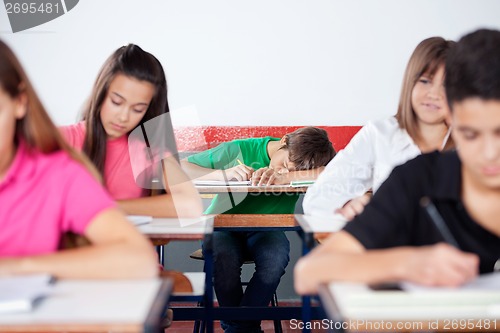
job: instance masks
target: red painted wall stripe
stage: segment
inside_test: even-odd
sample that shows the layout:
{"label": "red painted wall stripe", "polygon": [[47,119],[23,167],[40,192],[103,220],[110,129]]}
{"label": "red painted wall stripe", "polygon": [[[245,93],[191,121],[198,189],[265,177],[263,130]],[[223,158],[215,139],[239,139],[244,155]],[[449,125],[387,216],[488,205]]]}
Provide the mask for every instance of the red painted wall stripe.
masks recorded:
{"label": "red painted wall stripe", "polygon": [[[189,151],[201,151],[215,146],[222,142],[230,141],[236,139],[254,137],[262,137],[267,136],[280,137],[304,126],[200,126],[187,126],[185,127],[178,127],[174,128],[178,149],[180,152]],[[336,151],[342,150],[359,130],[361,126],[317,126],[326,130],[331,141]]]}

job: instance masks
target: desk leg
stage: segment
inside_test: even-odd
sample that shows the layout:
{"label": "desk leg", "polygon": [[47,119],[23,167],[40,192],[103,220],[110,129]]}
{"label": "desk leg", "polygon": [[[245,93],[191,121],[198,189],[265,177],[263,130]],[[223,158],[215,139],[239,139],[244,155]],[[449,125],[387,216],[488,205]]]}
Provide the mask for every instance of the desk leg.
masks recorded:
{"label": "desk leg", "polygon": [[157,245],[156,247],[157,255],[158,253],[159,262],[164,268],[164,249],[163,245]]}
{"label": "desk leg", "polygon": [[214,333],[214,329],[213,296],[213,253],[212,249],[213,247],[213,243],[212,234],[205,236],[204,242],[205,254],[204,266],[205,276],[205,313],[206,333]]}
{"label": "desk leg", "polygon": [[[311,332],[306,323],[310,323],[312,318],[311,311],[311,296],[302,296],[302,320],[304,324],[303,333],[307,333]],[[313,235],[309,233],[299,232],[300,235],[303,240],[302,251],[303,255],[307,255],[314,246],[314,239]]]}

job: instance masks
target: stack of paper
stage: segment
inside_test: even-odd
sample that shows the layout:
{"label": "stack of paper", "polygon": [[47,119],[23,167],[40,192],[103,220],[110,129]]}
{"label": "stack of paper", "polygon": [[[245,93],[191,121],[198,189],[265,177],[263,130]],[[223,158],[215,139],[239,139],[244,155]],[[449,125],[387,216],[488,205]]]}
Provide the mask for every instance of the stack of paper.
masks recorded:
{"label": "stack of paper", "polygon": [[153,220],[152,216],[134,215],[127,215],[127,219],[135,225],[137,226],[140,225],[149,223],[153,221]]}
{"label": "stack of paper", "polygon": [[308,187],[314,184],[315,182],[315,180],[293,180],[295,181],[291,181],[290,184],[291,187]]}
{"label": "stack of paper", "polygon": [[5,277],[0,278],[0,314],[5,313],[25,312],[30,311],[33,309],[37,302],[50,293],[52,286],[52,276],[45,274],[38,274],[36,275]]}
{"label": "stack of paper", "polygon": [[194,180],[193,182],[195,186],[249,186],[251,185],[251,181],[247,180],[248,181],[230,181],[210,180]]}

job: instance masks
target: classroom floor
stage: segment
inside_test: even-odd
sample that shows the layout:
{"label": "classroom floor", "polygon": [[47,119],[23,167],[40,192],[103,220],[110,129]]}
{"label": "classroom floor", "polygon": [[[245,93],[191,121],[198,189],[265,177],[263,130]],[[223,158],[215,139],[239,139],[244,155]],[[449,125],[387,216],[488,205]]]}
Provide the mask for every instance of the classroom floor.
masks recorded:
{"label": "classroom floor", "polygon": [[[165,330],[165,333],[170,333],[174,332],[177,333],[193,333],[193,321],[174,321],[171,327]],[[270,333],[274,332],[274,326],[273,321],[267,320],[262,321],[261,328],[266,333]],[[290,328],[290,321],[283,320],[282,323],[283,333],[302,332],[298,329],[294,329]],[[224,333],[220,326],[220,324],[217,320],[214,325],[214,333]],[[311,330],[312,333],[326,332],[326,330]]]}
{"label": "classroom floor", "polygon": [[[165,330],[165,333],[189,333],[193,332],[194,321],[176,321],[174,320],[172,324],[169,328]],[[301,332],[302,331],[296,328],[296,324],[295,322],[292,330],[290,320],[282,320],[281,322],[283,330],[283,333]],[[272,320],[263,320],[261,326],[262,330],[266,333],[274,333],[274,324]],[[223,333],[219,321],[214,322],[214,333]],[[300,306],[300,302],[280,302],[281,305],[286,306]],[[310,331],[313,333],[326,332],[326,330],[314,330],[314,329]],[[174,319],[175,317],[175,310],[174,312]]]}

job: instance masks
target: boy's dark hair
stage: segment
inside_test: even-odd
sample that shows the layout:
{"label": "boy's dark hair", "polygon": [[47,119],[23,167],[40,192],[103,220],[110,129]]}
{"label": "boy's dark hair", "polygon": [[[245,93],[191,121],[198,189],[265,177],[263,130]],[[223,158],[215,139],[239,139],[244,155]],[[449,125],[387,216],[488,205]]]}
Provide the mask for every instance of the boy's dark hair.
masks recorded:
{"label": "boy's dark hair", "polygon": [[446,76],[445,83],[447,98],[451,110],[454,102],[459,102],[472,97],[477,97],[486,100],[500,100],[500,31],[494,30],[481,29],[463,36],[452,50],[446,62]]}
{"label": "boy's dark hair", "polygon": [[312,127],[306,127],[295,130],[294,132],[290,133],[285,136],[285,144],[284,149],[288,149],[289,153],[289,159],[295,166],[295,170],[308,170],[327,165],[336,153],[328,137],[327,132],[323,129]]}

